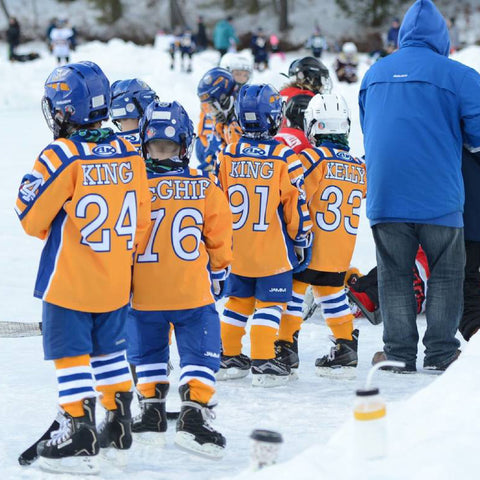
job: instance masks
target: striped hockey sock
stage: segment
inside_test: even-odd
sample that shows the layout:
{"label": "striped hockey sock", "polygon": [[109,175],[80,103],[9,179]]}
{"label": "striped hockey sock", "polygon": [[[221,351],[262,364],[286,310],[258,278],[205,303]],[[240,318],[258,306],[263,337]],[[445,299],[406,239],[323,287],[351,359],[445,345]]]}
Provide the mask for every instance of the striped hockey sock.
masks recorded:
{"label": "striped hockey sock", "polygon": [[229,356],[233,356],[240,355],[242,347],[242,338],[245,333],[246,326],[249,316],[253,313],[255,300],[253,297],[245,298],[232,297],[225,303],[225,308],[221,317],[221,335],[223,354]]}
{"label": "striped hockey sock", "polygon": [[302,316],[302,305],[304,301],[305,293],[309,285],[294,279],[293,281],[292,298],[287,304],[286,310],[282,313],[278,335],[278,339],[289,342],[293,342],[293,335],[300,330],[303,321]]}
{"label": "striped hockey sock", "polygon": [[181,369],[180,376],[179,387],[188,383],[190,387],[190,400],[204,404],[208,404],[215,391],[215,372],[208,367],[196,365],[186,365]]}
{"label": "striped hockey sock", "polygon": [[257,309],[254,314],[250,333],[251,343],[251,359],[270,359],[275,357],[274,344],[276,339],[281,316],[283,309],[283,305],[273,305],[262,302],[257,302]]}
{"label": "striped hockey sock", "polygon": [[158,363],[154,364],[137,365],[136,372],[138,379],[136,387],[139,393],[146,398],[152,398],[156,396],[155,387],[157,383],[168,383],[167,370],[167,363]]}

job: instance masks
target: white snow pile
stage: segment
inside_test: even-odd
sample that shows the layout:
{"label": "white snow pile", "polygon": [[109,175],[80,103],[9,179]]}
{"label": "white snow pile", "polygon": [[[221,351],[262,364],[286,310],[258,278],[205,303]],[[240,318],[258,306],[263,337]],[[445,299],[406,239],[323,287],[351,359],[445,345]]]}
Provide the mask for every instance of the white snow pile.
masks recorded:
{"label": "white snow pile", "polygon": [[[369,480],[423,480],[427,479],[448,480],[454,478],[471,479],[478,478],[479,459],[477,451],[480,434],[480,377],[478,373],[480,366],[480,335],[475,335],[471,340],[458,360],[439,378],[407,400],[387,407],[388,453],[383,459],[366,461],[359,458],[353,438],[354,418],[345,423],[326,445],[314,445],[288,462],[275,465],[254,473],[249,471],[237,476],[236,480],[244,479],[309,480],[315,478]],[[397,375],[389,372],[381,372],[375,379],[381,390],[383,376]],[[397,382],[404,381],[400,375]]]}

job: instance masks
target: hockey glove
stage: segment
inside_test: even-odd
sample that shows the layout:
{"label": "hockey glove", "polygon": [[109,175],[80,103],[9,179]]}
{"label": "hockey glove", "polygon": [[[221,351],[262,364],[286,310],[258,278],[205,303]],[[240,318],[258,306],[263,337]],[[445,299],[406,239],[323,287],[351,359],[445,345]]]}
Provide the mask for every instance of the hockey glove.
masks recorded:
{"label": "hockey glove", "polygon": [[212,286],[215,300],[219,300],[223,297],[225,282],[231,271],[231,267],[229,266],[222,270],[216,271],[211,273]]}
{"label": "hockey glove", "polygon": [[294,250],[298,260],[298,265],[293,269],[293,273],[298,273],[303,271],[307,268],[310,263],[312,256],[312,252],[313,232],[309,232],[306,236],[301,239],[295,240],[294,245]]}

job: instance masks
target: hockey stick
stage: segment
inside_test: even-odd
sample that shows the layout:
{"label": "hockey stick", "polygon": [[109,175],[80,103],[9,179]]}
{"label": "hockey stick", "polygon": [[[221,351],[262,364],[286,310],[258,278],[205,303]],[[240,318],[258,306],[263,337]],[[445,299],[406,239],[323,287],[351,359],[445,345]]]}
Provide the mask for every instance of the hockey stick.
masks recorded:
{"label": "hockey stick", "polygon": [[371,324],[376,325],[382,323],[382,318],[378,307],[374,312],[370,312],[358,299],[351,291],[347,289],[346,294],[349,300],[357,306],[365,317]]}
{"label": "hockey stick", "polygon": [[318,307],[318,304],[314,302],[313,302],[303,317],[303,321],[305,321],[312,317],[316,311]]}
{"label": "hockey stick", "polygon": [[38,457],[37,451],[37,447],[40,442],[44,440],[48,440],[50,437],[52,432],[59,429],[60,425],[58,421],[54,420],[53,422],[43,435],[28,448],[18,457],[18,461],[20,465],[25,466],[32,464]]}
{"label": "hockey stick", "polygon": [[21,337],[36,336],[41,335],[42,331],[42,322],[20,322],[4,321],[0,321],[0,337],[5,338],[16,338]]}

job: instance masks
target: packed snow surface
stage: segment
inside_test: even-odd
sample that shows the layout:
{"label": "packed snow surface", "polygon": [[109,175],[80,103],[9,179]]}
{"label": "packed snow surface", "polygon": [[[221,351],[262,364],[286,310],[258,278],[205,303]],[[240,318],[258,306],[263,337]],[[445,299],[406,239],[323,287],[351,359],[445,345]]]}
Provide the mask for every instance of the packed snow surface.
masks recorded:
{"label": "packed snow surface", "polygon": [[[370,480],[425,479],[478,478],[480,460],[476,453],[480,431],[480,336],[463,347],[464,353],[453,367],[440,377],[421,372],[423,346],[419,344],[419,374],[400,376],[385,372],[378,373],[374,381],[387,401],[389,442],[387,458],[366,463],[356,457],[356,446],[352,442],[352,409],[355,389],[362,385],[369,369],[372,355],[382,347],[382,328],[359,318],[356,326],[360,329],[359,362],[356,380],[318,378],[314,371],[314,360],[330,349],[329,331],[319,316],[304,324],[300,338],[300,360],[299,379],[276,389],[253,389],[248,378],[218,385],[217,427],[227,438],[226,455],[220,462],[213,462],[179,451],[173,446],[174,422],[168,427],[166,448],[148,451],[135,444],[130,451],[127,466],[122,468],[106,462],[98,479],[194,479],[243,478],[310,479],[317,478]],[[37,154],[52,138],[43,118],[40,107],[44,81],[56,64],[40,44],[29,44],[21,49],[41,51],[42,59],[29,63],[2,63],[2,87],[0,93],[0,127],[4,149],[0,187],[0,212],[3,224],[0,246],[2,320],[33,322],[41,319],[41,302],[33,298],[32,294],[42,242],[24,234],[13,210],[18,186],[23,174],[30,170]],[[0,362],[4,365],[0,379],[0,463],[3,479],[75,478],[67,475],[49,477],[35,466],[19,467],[17,456],[44,432],[56,414],[56,384],[53,363],[43,361],[41,336],[17,339],[0,338]],[[194,57],[193,74],[180,73],[179,65],[171,72],[165,44],[161,38],[155,47],[140,47],[117,40],[104,44],[95,42],[81,46],[72,56],[72,61],[91,60],[99,63],[111,80],[138,77],[150,84],[163,100],[180,100],[196,123],[199,113],[196,86],[203,73],[218,63],[217,52],[208,51]],[[249,471],[250,433],[255,428],[267,428],[280,432],[284,439],[279,456],[280,464],[254,474]],[[363,212],[353,263],[365,272],[375,265],[374,245],[370,229]],[[339,85],[334,82],[335,90],[345,96],[352,113],[351,148],[356,155],[363,155],[362,137],[358,119],[357,97],[359,85]],[[286,72],[292,59],[306,53],[300,52],[283,60],[273,57],[270,70],[253,75],[253,83],[269,82],[279,88],[286,82],[279,72]],[[472,47],[458,53],[458,60],[480,69],[480,48]],[[179,370],[176,366],[172,374],[168,410],[179,409],[179,399],[176,390]],[[360,75],[368,68],[367,57],[361,57]],[[329,68],[335,59],[327,55],[323,60]],[[172,355],[174,366],[178,365],[178,356],[173,346]],[[0,58],[6,58],[6,46],[1,44]],[[421,334],[425,328],[424,318],[419,318]],[[250,350],[245,338],[245,354]]]}

